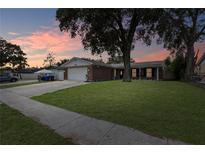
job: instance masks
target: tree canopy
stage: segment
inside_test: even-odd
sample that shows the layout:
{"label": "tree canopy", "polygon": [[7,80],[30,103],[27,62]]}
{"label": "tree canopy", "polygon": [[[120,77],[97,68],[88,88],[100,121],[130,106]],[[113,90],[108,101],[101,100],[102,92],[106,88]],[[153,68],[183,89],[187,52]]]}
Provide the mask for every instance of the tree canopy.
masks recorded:
{"label": "tree canopy", "polygon": [[[107,64],[114,64],[123,63],[123,56],[119,55],[115,56],[113,56],[108,58],[108,60]],[[132,58],[130,58],[130,63],[134,63],[136,61]]]}
{"label": "tree canopy", "polygon": [[70,60],[66,58],[64,59],[62,59],[55,64],[58,66],[59,66],[63,64],[68,61]]}
{"label": "tree canopy", "polygon": [[50,66],[48,67],[52,67],[55,63],[55,56],[53,52],[50,52],[50,54],[49,52],[44,60],[44,65],[47,64]]}
{"label": "tree canopy", "polygon": [[173,53],[177,52],[185,57],[185,79],[190,80],[194,72],[195,54],[195,43],[204,40],[205,36],[205,9],[58,9],[56,13],[56,19],[60,22],[59,27],[61,31],[69,32],[72,39],[78,35],[81,37],[82,43],[85,49],[90,50],[92,54],[101,54],[106,51],[111,57],[122,55],[125,70],[124,73],[124,81],[130,81],[131,68],[130,67],[130,51],[135,48],[136,41],[141,40],[145,45],[150,45],[153,37],[159,36],[158,43],[163,43],[165,47]]}
{"label": "tree canopy", "polygon": [[156,30],[158,31],[158,34],[160,38],[159,41],[164,43],[164,47],[170,50],[174,53],[179,52],[176,54],[184,53],[185,57],[185,65],[186,69],[185,74],[185,79],[190,80],[194,72],[194,68],[195,60],[194,58],[195,54],[195,43],[201,41],[205,39],[205,9],[164,9],[159,19]]}
{"label": "tree canopy", "polygon": [[131,72],[130,63],[130,53],[132,49],[134,49],[136,40],[142,40],[145,44],[150,45],[151,43],[151,36],[153,35],[152,28],[159,15],[161,10],[151,9],[58,9],[56,13],[56,19],[60,22],[59,27],[61,31],[69,32],[71,38],[77,37],[77,35],[81,37],[82,43],[86,50],[90,50],[92,54],[100,54],[106,51],[111,57],[118,55],[122,55],[125,69],[124,74],[124,81],[132,81],[130,76]]}
{"label": "tree canopy", "polygon": [[28,66],[27,62],[27,58],[25,57],[26,55],[22,50],[20,47],[20,46],[7,42],[7,41],[0,37],[0,67],[6,67],[4,66],[8,65],[12,66],[13,69],[17,69],[18,70],[26,67],[27,66]]}

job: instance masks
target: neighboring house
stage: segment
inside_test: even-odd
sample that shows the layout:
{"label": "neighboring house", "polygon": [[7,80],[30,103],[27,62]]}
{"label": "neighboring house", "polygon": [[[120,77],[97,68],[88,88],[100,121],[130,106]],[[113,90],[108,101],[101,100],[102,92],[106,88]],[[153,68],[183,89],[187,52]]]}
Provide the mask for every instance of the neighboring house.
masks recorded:
{"label": "neighboring house", "polygon": [[196,72],[199,76],[200,75],[204,76],[205,74],[205,52],[200,58],[197,63]]}
{"label": "neighboring house", "polygon": [[[64,70],[65,70],[64,77],[65,80],[69,80],[88,81],[100,81],[107,80],[122,79],[123,77],[124,69],[124,65],[122,64],[106,64],[102,62],[98,62],[93,60],[89,60],[75,57],[76,58],[73,58],[69,61],[60,66],[59,69]],[[132,72],[131,73],[131,77],[134,79],[146,79],[157,80],[161,80],[163,79],[164,61],[154,61],[152,62],[131,63]]]}

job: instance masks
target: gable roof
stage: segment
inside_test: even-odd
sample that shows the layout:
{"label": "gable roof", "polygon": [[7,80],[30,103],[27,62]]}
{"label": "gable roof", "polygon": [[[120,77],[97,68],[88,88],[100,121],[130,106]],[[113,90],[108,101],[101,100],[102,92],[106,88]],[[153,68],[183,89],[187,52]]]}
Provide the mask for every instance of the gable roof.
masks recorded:
{"label": "gable roof", "polygon": [[202,56],[200,58],[197,63],[197,65],[200,65],[205,59],[205,51]]}
{"label": "gable roof", "polygon": [[[68,67],[83,66],[87,66],[92,65],[108,67],[122,69],[124,68],[124,64],[123,63],[115,64],[107,64],[103,62],[93,60],[82,58],[75,57],[73,58],[69,61],[61,65],[58,69],[64,69]],[[164,61],[150,61],[146,62],[141,62],[135,63],[131,63],[131,68],[137,68],[154,67],[163,67],[164,65]],[[80,65],[72,64],[74,61],[78,61],[83,62]]]}
{"label": "gable roof", "polygon": [[99,66],[112,67],[110,65],[106,64],[103,62],[101,62],[97,61],[84,58],[81,58],[75,57],[73,58],[69,61],[61,65],[59,68],[60,69],[68,67],[68,65],[72,63],[74,61],[79,61],[84,62],[83,66],[94,65]]}

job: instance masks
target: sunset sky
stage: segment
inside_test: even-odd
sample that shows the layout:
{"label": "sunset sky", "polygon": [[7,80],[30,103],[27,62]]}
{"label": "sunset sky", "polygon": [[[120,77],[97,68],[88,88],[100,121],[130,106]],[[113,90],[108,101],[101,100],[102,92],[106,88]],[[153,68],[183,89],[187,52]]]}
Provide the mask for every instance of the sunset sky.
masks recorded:
{"label": "sunset sky", "polygon": [[[23,50],[27,55],[29,66],[43,66],[43,60],[48,53],[52,51],[55,55],[57,61],[61,59],[67,58],[78,57],[83,57],[99,59],[101,56],[92,56],[89,51],[84,51],[79,38],[71,39],[67,33],[60,32],[58,27],[58,23],[55,18],[56,9],[0,9],[0,36],[9,41],[15,44],[20,45]],[[131,57],[134,58],[136,62],[147,61],[162,60],[166,58],[170,53],[164,49],[163,49],[162,45],[157,45],[153,42],[151,46],[147,47],[140,42],[137,42],[136,47],[132,52]],[[196,45],[196,49],[200,49],[201,53],[205,51],[205,43],[199,43]],[[106,61],[108,56],[103,53],[102,58]]]}

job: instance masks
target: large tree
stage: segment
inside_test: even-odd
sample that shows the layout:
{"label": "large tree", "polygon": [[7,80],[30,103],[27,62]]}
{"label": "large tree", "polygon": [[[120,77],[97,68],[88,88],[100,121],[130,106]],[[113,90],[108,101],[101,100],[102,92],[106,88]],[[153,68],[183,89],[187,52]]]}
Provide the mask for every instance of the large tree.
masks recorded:
{"label": "large tree", "polygon": [[22,50],[20,47],[20,46],[7,42],[7,41],[0,37],[0,66],[3,67],[7,65],[11,65],[13,69],[19,70],[26,67],[27,65],[28,67],[26,55]]}
{"label": "large tree", "polygon": [[[110,57],[109,56],[107,64],[116,64],[123,63],[123,56],[119,55],[114,56]],[[132,58],[130,58],[130,63],[134,63],[136,61]]]}
{"label": "large tree", "polygon": [[58,9],[56,13],[56,19],[60,22],[59,26],[61,31],[69,32],[71,37],[73,38],[79,35],[86,50],[90,50],[92,54],[100,54],[106,51],[109,55],[113,57],[122,54],[123,58],[125,71],[123,81],[131,81],[130,55],[131,51],[135,46],[135,42],[140,39],[146,44],[148,45],[151,43],[150,38],[152,31],[147,29],[153,26],[154,21],[158,18],[161,10],[151,9]]}
{"label": "large tree", "polygon": [[185,65],[185,79],[187,80],[191,80],[191,78],[194,72],[195,54],[195,46],[196,42],[199,42],[205,39],[205,9],[164,9],[163,13],[159,16],[159,20],[160,19],[158,23],[157,30],[161,40],[162,41],[164,42],[164,47],[169,49],[173,52],[176,52],[175,51],[184,53],[186,62]]}

